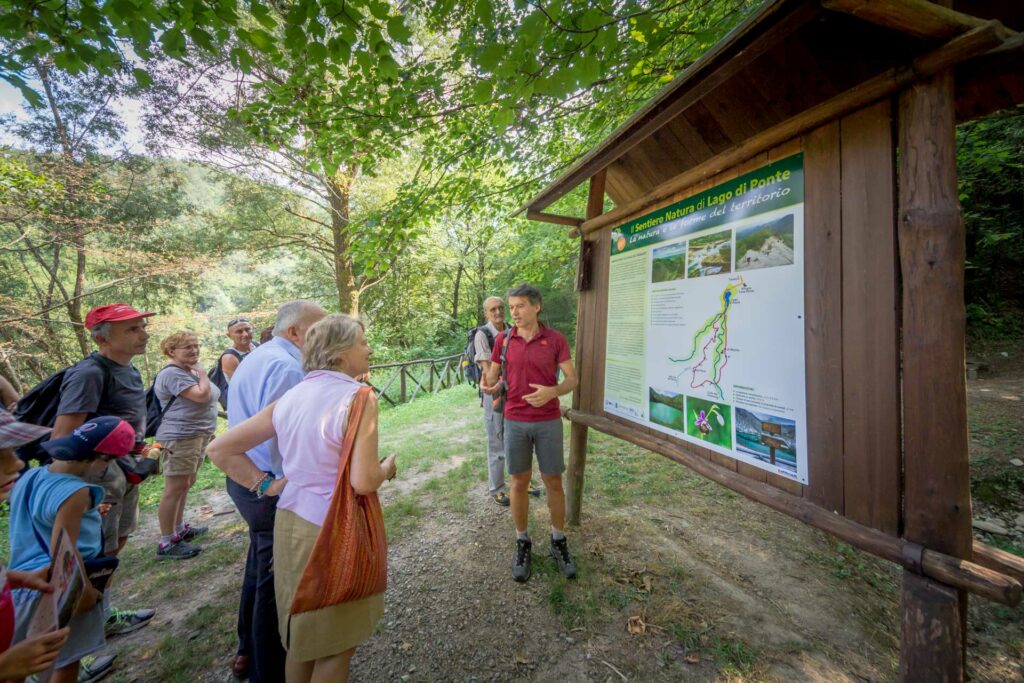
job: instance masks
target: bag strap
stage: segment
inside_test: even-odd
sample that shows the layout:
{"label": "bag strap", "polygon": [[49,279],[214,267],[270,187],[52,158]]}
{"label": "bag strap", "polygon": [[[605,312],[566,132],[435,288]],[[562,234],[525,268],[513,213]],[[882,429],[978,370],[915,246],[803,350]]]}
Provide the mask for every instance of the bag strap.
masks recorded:
{"label": "bag strap", "polygon": [[515,327],[513,326],[507,330],[503,338],[502,347],[500,354],[500,358],[502,378],[507,381],[507,356],[508,348],[510,344],[510,340]]}
{"label": "bag strap", "polygon": [[336,488],[341,485],[350,467],[352,453],[354,449],[354,443],[358,430],[364,408],[372,389],[367,386],[361,386],[357,391],[350,405],[347,419],[347,423],[343,439],[340,456],[341,461],[339,465],[338,474],[336,480]]}
{"label": "bag strap", "polygon": [[[162,420],[169,409],[178,397],[178,395],[176,394],[171,396],[166,405],[161,408],[160,415],[160,420]],[[166,364],[154,377],[153,385],[154,395],[159,403],[159,398],[156,394],[155,388],[156,380],[160,373],[171,367],[178,367],[173,364]]]}

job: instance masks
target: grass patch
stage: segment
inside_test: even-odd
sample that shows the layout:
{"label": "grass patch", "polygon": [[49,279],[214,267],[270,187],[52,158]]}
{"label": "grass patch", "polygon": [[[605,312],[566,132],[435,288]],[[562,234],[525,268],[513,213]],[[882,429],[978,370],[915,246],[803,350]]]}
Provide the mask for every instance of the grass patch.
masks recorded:
{"label": "grass patch", "polygon": [[380,410],[380,431],[379,451],[382,456],[396,454],[399,470],[414,472],[428,469],[437,462],[459,455],[482,449],[483,426],[482,410],[477,400],[476,391],[472,386],[460,385],[450,389],[418,398],[414,402]]}
{"label": "grass patch", "polygon": [[407,495],[397,499],[383,507],[383,517],[389,543],[395,542],[417,527],[425,510],[420,503],[417,496]]}

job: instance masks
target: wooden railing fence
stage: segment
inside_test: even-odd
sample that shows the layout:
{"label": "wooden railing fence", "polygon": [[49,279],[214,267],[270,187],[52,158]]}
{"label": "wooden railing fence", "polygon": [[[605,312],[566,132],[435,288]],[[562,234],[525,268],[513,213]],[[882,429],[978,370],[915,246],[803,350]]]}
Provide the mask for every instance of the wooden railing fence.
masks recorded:
{"label": "wooden railing fence", "polygon": [[[410,402],[422,393],[430,393],[464,383],[465,379],[460,365],[462,354],[455,354],[450,356],[434,359],[424,359],[371,366],[369,379],[366,383],[373,388],[380,399],[385,400],[392,406]],[[387,380],[377,380],[385,376]]]}

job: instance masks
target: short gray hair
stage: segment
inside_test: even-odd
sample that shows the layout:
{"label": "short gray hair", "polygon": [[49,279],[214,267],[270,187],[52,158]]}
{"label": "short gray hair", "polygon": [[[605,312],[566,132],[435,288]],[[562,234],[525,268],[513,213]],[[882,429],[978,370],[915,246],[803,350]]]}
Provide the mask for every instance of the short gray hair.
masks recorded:
{"label": "short gray hair", "polygon": [[489,301],[497,301],[503,305],[504,305],[504,301],[498,296],[489,296],[483,300],[483,305],[485,309]]}
{"label": "short gray hair", "polygon": [[365,330],[364,324],[359,320],[344,314],[329,314],[311,326],[307,332],[302,352],[304,370],[308,372],[323,369],[334,369],[339,355],[355,345],[360,330]]}
{"label": "short gray hair", "polygon": [[528,284],[523,283],[511,289],[507,293],[507,297],[520,297],[527,298],[531,305],[537,305],[542,303],[542,297],[540,291],[536,288]]}
{"label": "short gray hair", "polygon": [[321,309],[320,305],[314,302],[307,300],[293,300],[282,305],[278,310],[273,331],[274,337],[283,336],[288,328],[299,324],[306,312],[310,309]]}
{"label": "short gray hair", "polygon": [[108,321],[96,324],[90,331],[90,334],[93,341],[99,344],[99,338],[102,337],[109,340],[112,330],[112,323]]}

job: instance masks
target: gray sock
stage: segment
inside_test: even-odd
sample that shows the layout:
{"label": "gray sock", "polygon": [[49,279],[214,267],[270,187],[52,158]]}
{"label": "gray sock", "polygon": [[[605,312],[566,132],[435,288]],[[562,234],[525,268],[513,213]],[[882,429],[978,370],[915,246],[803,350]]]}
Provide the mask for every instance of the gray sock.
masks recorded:
{"label": "gray sock", "polygon": [[559,530],[552,526],[551,528],[552,532],[551,535],[553,540],[558,541],[565,539],[565,535],[563,531]]}
{"label": "gray sock", "polygon": [[523,531],[521,532],[517,531],[517,540],[522,540],[529,541],[530,539],[529,534],[528,536],[528,531]]}

